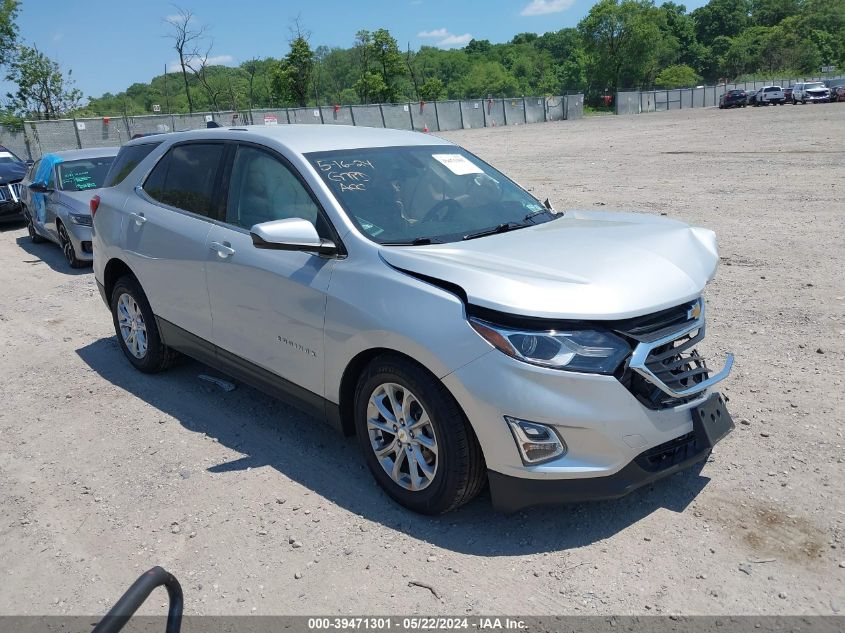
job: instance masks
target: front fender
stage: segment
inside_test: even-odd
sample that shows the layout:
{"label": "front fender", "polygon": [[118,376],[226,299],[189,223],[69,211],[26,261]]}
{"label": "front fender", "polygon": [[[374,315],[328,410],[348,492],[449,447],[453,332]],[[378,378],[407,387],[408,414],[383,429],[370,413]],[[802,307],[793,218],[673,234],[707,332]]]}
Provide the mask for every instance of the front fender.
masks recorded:
{"label": "front fender", "polygon": [[377,257],[366,262],[356,263],[349,260],[338,262],[331,279],[325,319],[326,380],[326,398],[335,403],[340,402],[340,388],[343,375],[352,360],[363,352],[380,348],[393,350],[411,357],[440,379],[489,351],[491,347],[477,335],[468,324],[463,301],[453,293],[394,269]]}

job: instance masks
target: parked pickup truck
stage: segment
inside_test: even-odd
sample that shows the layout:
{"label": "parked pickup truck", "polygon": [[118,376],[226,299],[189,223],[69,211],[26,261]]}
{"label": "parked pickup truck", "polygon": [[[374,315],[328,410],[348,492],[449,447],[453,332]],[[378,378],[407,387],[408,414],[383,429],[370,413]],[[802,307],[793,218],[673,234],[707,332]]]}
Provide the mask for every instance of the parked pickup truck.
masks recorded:
{"label": "parked pickup truck", "polygon": [[783,90],[781,86],[765,86],[757,92],[754,103],[755,106],[771,105],[784,105],[785,101],[785,98]]}
{"label": "parked pickup truck", "polygon": [[[118,343],[127,361],[142,372],[161,372],[183,352],[290,402],[357,439],[373,477],[395,501],[418,512],[436,514],[457,508],[489,484],[495,507],[508,512],[534,504],[620,497],[636,488],[701,462],[733,426],[723,398],[712,389],[730,373],[732,357],[715,370],[695,348],[705,336],[704,287],[714,276],[719,258],[713,231],[646,214],[556,210],[471,153],[439,137],[407,131],[338,126],[289,125],[180,132],[130,141],[121,148],[104,187],[93,200],[95,279],[113,318]],[[332,459],[313,467],[331,468]]]}

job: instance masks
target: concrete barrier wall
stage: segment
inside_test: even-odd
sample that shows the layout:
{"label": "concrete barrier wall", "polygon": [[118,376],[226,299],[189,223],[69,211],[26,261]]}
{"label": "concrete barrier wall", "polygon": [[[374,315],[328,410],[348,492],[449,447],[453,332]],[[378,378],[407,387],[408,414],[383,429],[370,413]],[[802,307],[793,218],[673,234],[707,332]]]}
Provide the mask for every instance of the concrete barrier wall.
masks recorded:
{"label": "concrete barrier wall", "polygon": [[791,87],[801,81],[821,81],[825,79],[844,79],[845,75],[841,75],[834,77],[828,77],[812,79],[776,79],[761,81],[741,82],[672,90],[626,91],[617,92],[615,98],[615,108],[616,114],[637,114],[645,112],[654,112],[695,107],[711,107],[718,106],[720,96],[730,90],[738,89],[748,91],[755,91],[770,85],[778,85],[784,87]]}
{"label": "concrete barrier wall", "polygon": [[384,127],[384,122],[378,105],[360,105],[356,106],[349,106],[356,126],[377,127]]}
{"label": "concrete barrier wall", "polygon": [[463,129],[463,118],[461,108],[461,103],[458,101],[444,101],[435,103],[437,109],[438,129],[441,131]]}
{"label": "concrete barrier wall", "polygon": [[565,96],[565,118],[568,120],[579,119],[583,117],[584,113],[584,94],[576,94],[574,95],[569,95]]}
{"label": "concrete barrier wall", "polygon": [[545,98],[546,120],[549,121],[560,121],[565,119],[565,105],[566,99],[562,96],[557,97],[549,97]]}
{"label": "concrete barrier wall", "polygon": [[408,103],[402,104],[381,104],[381,108],[386,128],[412,130],[411,107]]}
{"label": "concrete barrier wall", "polygon": [[464,129],[556,121],[583,116],[583,94],[570,96],[497,98],[437,102],[284,108],[181,114],[171,114],[28,121],[22,127],[0,126],[0,143],[24,158],[36,159],[45,153],[79,148],[120,146],[138,134],[162,133],[205,128],[212,121],[222,127],[254,125],[321,124],[379,127],[434,132],[445,130]]}
{"label": "concrete barrier wall", "polygon": [[477,100],[461,101],[460,105],[463,115],[464,128],[468,129],[485,127],[486,118],[484,109],[485,105],[484,100],[479,99]]}

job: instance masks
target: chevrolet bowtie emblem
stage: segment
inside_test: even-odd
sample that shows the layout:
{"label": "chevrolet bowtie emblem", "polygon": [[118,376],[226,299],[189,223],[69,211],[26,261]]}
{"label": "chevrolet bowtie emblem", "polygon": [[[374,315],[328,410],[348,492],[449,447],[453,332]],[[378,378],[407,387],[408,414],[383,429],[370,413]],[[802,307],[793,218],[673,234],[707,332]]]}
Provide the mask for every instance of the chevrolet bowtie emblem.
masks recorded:
{"label": "chevrolet bowtie emblem", "polygon": [[701,313],[701,302],[697,302],[688,310],[687,315],[688,320],[696,320],[700,317]]}

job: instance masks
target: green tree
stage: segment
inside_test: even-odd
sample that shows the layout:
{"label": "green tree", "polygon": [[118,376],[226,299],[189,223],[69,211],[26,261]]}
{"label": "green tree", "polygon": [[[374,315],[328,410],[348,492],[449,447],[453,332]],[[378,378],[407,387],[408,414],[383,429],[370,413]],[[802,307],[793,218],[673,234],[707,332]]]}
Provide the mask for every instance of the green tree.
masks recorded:
{"label": "green tree", "polygon": [[799,14],[801,6],[801,0],[751,0],[751,19],[756,25],[763,26],[776,26],[783,20],[788,17]]}
{"label": "green tree", "polygon": [[381,76],[384,87],[378,92],[378,98],[383,102],[394,102],[398,100],[398,93],[396,83],[398,78],[404,76],[406,72],[406,67],[396,41],[390,34],[388,30],[382,28],[373,32],[371,45],[373,61]]}
{"label": "green tree", "polygon": [[304,34],[300,32],[291,40],[289,53],[279,63],[273,75],[272,86],[276,95],[283,100],[295,103],[301,107],[307,107],[311,84],[311,76],[314,65],[314,54]]}
{"label": "green tree", "polygon": [[490,41],[485,39],[481,40],[471,39],[465,48],[465,52],[470,55],[474,54],[483,55],[487,55],[493,46]]}
{"label": "green tree", "polygon": [[691,12],[696,24],[697,36],[700,42],[709,42],[720,36],[732,37],[737,35],[750,25],[750,0],[710,0],[707,4]]}
{"label": "green tree", "polygon": [[0,3],[0,65],[6,65],[15,54],[15,46],[17,39],[17,33],[18,29],[16,23],[20,4],[18,0],[3,0]]}
{"label": "green tree", "polygon": [[83,93],[74,87],[70,70],[66,78],[62,73],[59,65],[34,47],[20,46],[15,56],[9,64],[9,70],[6,79],[16,85],[17,89],[14,93],[7,93],[10,107],[22,116],[33,116],[40,119],[54,119],[77,108]]}
{"label": "green tree", "polygon": [[658,50],[663,43],[664,37],[659,28],[656,11],[652,2],[643,0],[600,0],[577,26],[583,38],[587,59],[589,79],[594,91],[624,89],[650,82],[656,74]]}
{"label": "green tree", "polygon": [[361,103],[366,104],[379,101],[379,96],[387,92],[388,88],[384,82],[381,75],[378,73],[367,71],[356,81],[353,87]]}
{"label": "green tree", "polygon": [[677,88],[695,87],[701,79],[694,69],[686,65],[681,64],[667,67],[662,70],[655,78],[655,86],[668,89]]}
{"label": "green tree", "polygon": [[419,89],[419,98],[425,101],[434,101],[442,99],[446,96],[446,87],[440,79],[436,77],[431,77],[422,84]]}
{"label": "green tree", "polygon": [[477,98],[489,95],[496,97],[507,97],[516,96],[519,92],[519,85],[516,79],[498,62],[481,61],[474,64],[468,73],[455,82],[454,86],[450,88],[450,93],[453,89],[457,96],[463,98]]}

